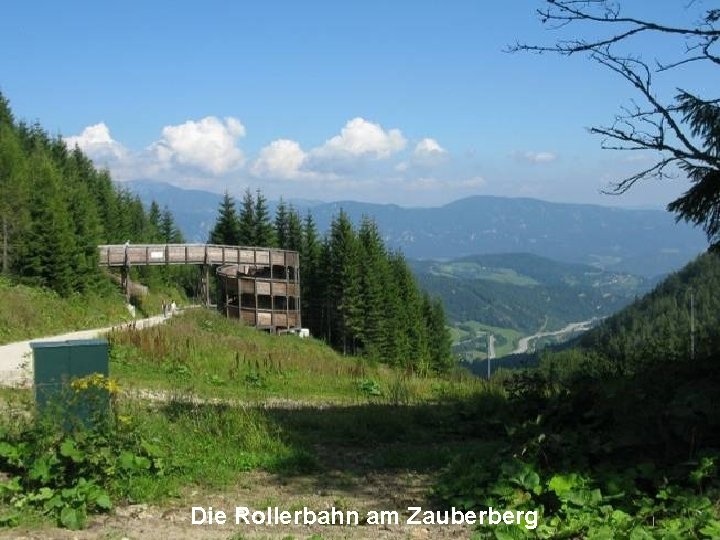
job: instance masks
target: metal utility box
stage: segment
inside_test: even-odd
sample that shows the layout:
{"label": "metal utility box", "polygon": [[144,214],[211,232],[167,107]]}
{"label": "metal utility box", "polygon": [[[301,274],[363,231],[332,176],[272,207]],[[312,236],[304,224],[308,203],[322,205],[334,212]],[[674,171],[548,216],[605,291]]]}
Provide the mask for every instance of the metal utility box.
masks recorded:
{"label": "metal utility box", "polygon": [[[109,375],[108,342],[103,339],[87,340],[55,341],[49,342],[30,342],[33,353],[33,361],[34,383],[36,402],[41,411],[51,399],[62,399],[62,393],[67,390],[67,385],[72,379],[84,377],[98,372],[106,377]],[[83,417],[83,412],[77,411]]]}

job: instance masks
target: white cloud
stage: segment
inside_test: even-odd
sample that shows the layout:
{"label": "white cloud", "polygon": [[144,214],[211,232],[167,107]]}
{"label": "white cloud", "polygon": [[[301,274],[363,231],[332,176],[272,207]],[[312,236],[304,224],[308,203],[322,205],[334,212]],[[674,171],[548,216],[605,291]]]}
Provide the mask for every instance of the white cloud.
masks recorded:
{"label": "white cloud", "polygon": [[168,168],[176,164],[197,168],[218,175],[240,168],[245,162],[244,154],[237,144],[238,139],[245,136],[245,128],[239,120],[229,117],[222,120],[212,116],[208,116],[198,121],[190,120],[182,124],[166,126],[162,131],[162,137],[151,146],[150,150],[164,167]]}
{"label": "white cloud", "polygon": [[111,135],[108,126],[102,122],[97,124],[86,127],[80,135],[65,137],[64,140],[68,149],[73,149],[76,145],[92,159],[100,161],[118,159],[122,158],[127,154],[127,150],[118,142],[113,139]]}
{"label": "white cloud", "polygon": [[483,177],[475,176],[455,183],[456,186],[469,189],[482,187],[486,185],[486,181]]}
{"label": "white cloud", "polygon": [[557,155],[555,153],[546,151],[528,151],[524,152],[519,152],[515,154],[517,159],[530,163],[536,164],[549,163],[554,161],[557,159]]}
{"label": "white cloud", "polygon": [[406,145],[406,140],[399,129],[384,130],[381,125],[366,120],[360,117],[356,117],[346,123],[339,134],[329,139],[320,147],[313,150],[312,154],[321,158],[339,158],[370,157],[376,159],[382,159],[390,157],[391,155],[404,149]]}
{"label": "white cloud", "polygon": [[414,156],[422,158],[440,156],[446,154],[447,152],[435,139],[429,138],[424,138],[418,142],[414,150]]}
{"label": "white cloud", "polygon": [[296,141],[285,139],[280,139],[272,142],[267,146],[261,149],[257,158],[252,167],[253,174],[260,176],[274,177],[280,179],[292,179],[300,177],[304,175],[300,169],[306,160],[307,155]]}

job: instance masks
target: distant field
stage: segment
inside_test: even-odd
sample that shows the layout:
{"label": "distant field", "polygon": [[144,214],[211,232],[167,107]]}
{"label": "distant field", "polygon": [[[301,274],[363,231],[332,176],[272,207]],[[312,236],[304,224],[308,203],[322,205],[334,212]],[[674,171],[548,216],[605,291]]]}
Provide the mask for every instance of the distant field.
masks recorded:
{"label": "distant field", "polygon": [[463,321],[450,327],[451,336],[453,338],[454,350],[457,353],[462,351],[457,346],[464,341],[466,346],[462,357],[467,360],[484,360],[486,357],[486,332],[492,333],[495,337],[495,351],[497,357],[505,356],[513,351],[516,346],[518,341],[524,334],[516,330],[509,328],[504,328],[483,324],[477,321],[472,320],[468,321]]}
{"label": "distant field", "polygon": [[430,270],[436,275],[443,275],[451,277],[470,279],[479,279],[520,286],[528,286],[539,285],[538,281],[526,275],[521,274],[510,268],[487,267],[474,262],[464,261],[456,261],[447,263],[439,263]]}

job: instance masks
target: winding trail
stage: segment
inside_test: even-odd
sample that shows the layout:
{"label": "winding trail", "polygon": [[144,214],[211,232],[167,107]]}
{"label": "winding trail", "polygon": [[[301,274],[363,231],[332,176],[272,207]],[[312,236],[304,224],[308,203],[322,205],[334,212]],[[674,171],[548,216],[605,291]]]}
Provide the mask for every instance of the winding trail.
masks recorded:
{"label": "winding trail", "polygon": [[94,339],[102,336],[113,330],[121,330],[133,327],[139,329],[155,326],[163,323],[168,319],[162,315],[158,315],[142,319],[139,319],[107,327],[69,332],[53,336],[37,338],[0,345],[0,386],[20,388],[26,388],[31,386],[33,380],[31,342],[37,342]]}

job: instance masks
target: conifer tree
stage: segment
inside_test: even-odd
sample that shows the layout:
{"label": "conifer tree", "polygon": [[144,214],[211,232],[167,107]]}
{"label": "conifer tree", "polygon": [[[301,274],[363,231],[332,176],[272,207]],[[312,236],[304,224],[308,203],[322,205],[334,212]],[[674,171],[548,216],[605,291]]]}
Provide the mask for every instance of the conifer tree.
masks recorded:
{"label": "conifer tree", "polygon": [[250,246],[257,246],[255,230],[255,204],[253,196],[250,190],[246,189],[243,196],[242,207],[239,213],[239,245]]}
{"label": "conifer tree", "polygon": [[151,203],[148,214],[148,220],[152,233],[152,237],[149,241],[155,242],[159,242],[161,239],[160,227],[161,219],[161,212],[159,204],[154,200]]}
{"label": "conifer tree", "polygon": [[21,276],[28,280],[52,288],[62,295],[67,295],[75,290],[75,279],[76,249],[74,233],[67,206],[61,193],[59,176],[50,160],[39,148],[30,158],[30,172],[33,184],[29,203],[32,222],[26,238],[22,245],[22,255],[20,263]]}
{"label": "conifer tree", "polygon": [[427,293],[423,293],[423,314],[427,333],[430,368],[437,373],[445,373],[451,369],[453,363],[452,350],[452,339],[446,325],[446,320],[444,310],[442,303],[439,299],[431,299]]}
{"label": "conifer tree", "polygon": [[355,352],[358,338],[361,331],[361,317],[360,284],[358,250],[358,242],[351,222],[346,213],[341,210],[338,216],[332,221],[329,245],[330,249],[329,286],[328,296],[332,302],[330,313],[331,325],[336,346],[340,347],[344,353]]}
{"label": "conifer tree", "polygon": [[298,212],[291,204],[288,209],[287,218],[288,223],[287,230],[287,236],[285,248],[294,251],[301,251],[303,243],[303,226],[302,221]]}
{"label": "conifer tree", "polygon": [[162,238],[164,243],[183,243],[184,239],[180,231],[177,227],[175,223],[171,212],[167,206],[165,206],[161,218],[160,229]]}
{"label": "conifer tree", "polygon": [[366,216],[362,220],[359,231],[359,242],[361,263],[359,267],[360,273],[360,284],[362,292],[360,299],[362,318],[362,328],[360,334],[365,352],[371,356],[378,357],[383,347],[384,335],[384,290],[386,286],[387,276],[386,253],[376,224]]}
{"label": "conifer tree", "polygon": [[273,227],[270,221],[270,217],[267,202],[261,191],[257,189],[256,194],[254,213],[254,221],[255,245],[265,247],[275,246],[275,237]]}
{"label": "conifer tree", "polygon": [[300,253],[300,268],[301,304],[303,325],[307,327],[313,335],[320,336],[325,335],[322,323],[323,302],[324,296],[320,279],[320,268],[322,253],[322,247],[312,215],[309,211],[303,223],[302,242]]}
{"label": "conifer tree", "polygon": [[209,243],[223,245],[240,245],[240,222],[235,208],[235,204],[234,200],[226,189],[222,202],[218,210],[218,217],[214,227],[209,236]]}
{"label": "conifer tree", "polygon": [[27,162],[20,144],[12,126],[9,122],[12,117],[0,93],[0,272],[8,275],[13,265],[14,253],[17,249],[17,245],[28,225],[27,201],[28,191]]}
{"label": "conifer tree", "polygon": [[276,210],[275,220],[274,224],[275,228],[275,235],[277,240],[277,244],[279,248],[287,249],[287,245],[289,233],[289,228],[287,207],[284,201],[281,197]]}

